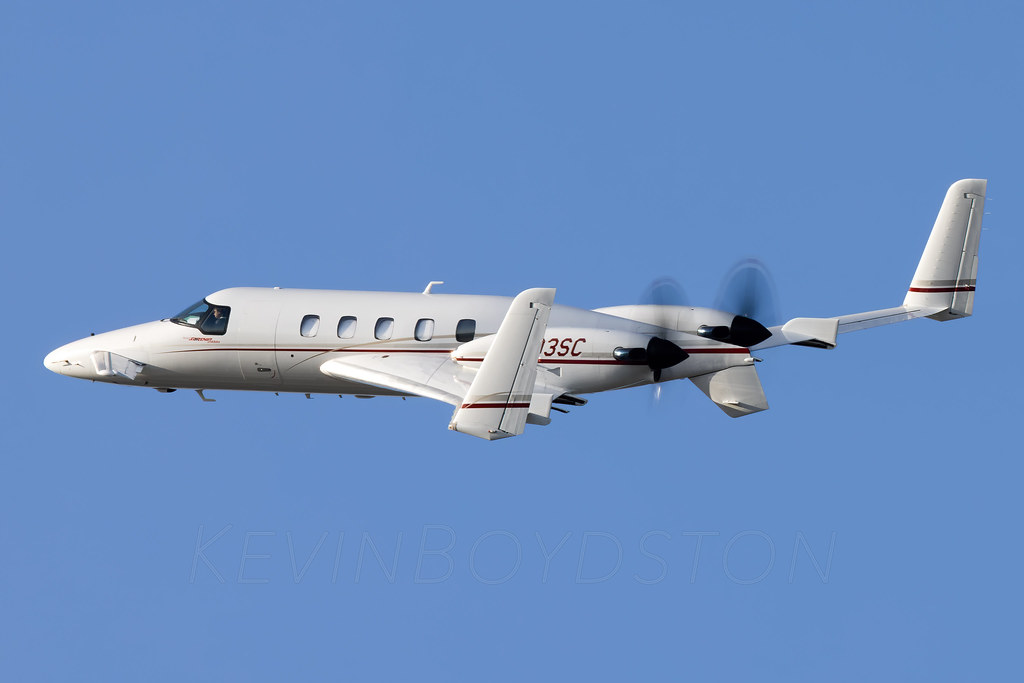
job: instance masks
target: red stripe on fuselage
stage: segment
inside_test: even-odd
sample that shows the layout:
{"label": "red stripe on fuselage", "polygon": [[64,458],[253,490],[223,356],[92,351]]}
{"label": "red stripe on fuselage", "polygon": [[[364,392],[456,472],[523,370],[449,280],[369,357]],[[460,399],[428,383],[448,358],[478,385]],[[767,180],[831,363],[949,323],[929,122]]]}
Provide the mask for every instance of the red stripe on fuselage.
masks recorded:
{"label": "red stripe on fuselage", "polygon": [[182,349],[174,352],[217,351],[228,351],[279,352],[298,352],[321,353],[337,352],[350,353],[376,353],[380,354],[391,353],[440,353],[449,354],[453,350],[447,349],[390,349],[386,348],[370,349],[328,348],[275,348],[253,347],[234,347],[207,346],[198,348]]}
{"label": "red stripe on fuselage", "polygon": [[[573,359],[557,358],[540,358],[538,362],[544,364],[568,365],[572,364],[583,365],[618,365],[623,366],[646,365],[645,361],[622,361],[611,359]],[[689,354],[749,354],[749,349],[740,347],[728,348],[721,348],[701,347],[699,348],[686,348],[682,350]],[[472,358],[460,357],[453,359],[457,362],[482,362],[484,358]]]}
{"label": "red stripe on fuselage", "polygon": [[744,347],[730,348],[700,347],[702,348],[684,348],[683,351],[689,354],[749,354],[749,349]]}
{"label": "red stripe on fuselage", "polygon": [[[381,354],[418,353],[449,354],[454,350],[440,349],[391,349],[387,348],[367,349],[335,348],[316,349],[312,348],[278,348],[205,346],[200,348],[180,349],[172,352],[228,351],[271,352],[305,352],[317,354],[330,353],[370,353]],[[537,362],[547,364],[610,365],[645,365],[642,361],[633,362],[610,359],[574,359],[573,358],[540,358]],[[689,354],[749,354],[749,349],[740,347],[721,348],[715,347],[700,347],[698,348],[684,348],[683,351]],[[453,359],[458,362],[482,362],[483,358],[460,358]]]}

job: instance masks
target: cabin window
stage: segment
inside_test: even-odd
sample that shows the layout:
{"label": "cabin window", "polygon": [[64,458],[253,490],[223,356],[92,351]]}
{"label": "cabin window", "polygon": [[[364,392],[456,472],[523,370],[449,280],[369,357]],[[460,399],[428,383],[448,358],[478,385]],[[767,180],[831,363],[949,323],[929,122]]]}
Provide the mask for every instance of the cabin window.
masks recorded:
{"label": "cabin window", "polygon": [[305,315],[302,319],[300,326],[300,334],[305,337],[316,337],[318,330],[320,321],[320,317],[317,315]]}
{"label": "cabin window", "polygon": [[463,319],[458,321],[456,329],[456,340],[459,342],[466,342],[471,341],[475,338],[476,321],[471,319]]}
{"label": "cabin window", "polygon": [[339,338],[346,339],[354,337],[356,330],[357,317],[353,316],[344,316],[339,321],[337,329],[337,335]]}
{"label": "cabin window", "polygon": [[394,323],[394,319],[389,317],[383,317],[378,319],[375,328],[375,338],[379,340],[386,340],[391,339],[393,333]]}
{"label": "cabin window", "polygon": [[230,307],[215,305],[203,300],[191,306],[169,320],[174,323],[195,328],[208,335],[223,335],[226,331],[230,314]]}
{"label": "cabin window", "polygon": [[431,340],[434,331],[435,323],[434,319],[421,319],[417,321],[414,334],[417,341],[427,341]]}

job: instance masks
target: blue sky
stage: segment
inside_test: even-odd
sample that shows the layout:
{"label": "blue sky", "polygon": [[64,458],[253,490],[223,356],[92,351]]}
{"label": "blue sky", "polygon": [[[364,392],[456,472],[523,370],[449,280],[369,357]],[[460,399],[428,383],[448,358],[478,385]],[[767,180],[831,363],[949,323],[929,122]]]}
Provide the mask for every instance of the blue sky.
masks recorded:
{"label": "blue sky", "polygon": [[[1020,611],[1018,365],[1002,353],[1022,332],[1016,300],[1020,245],[1022,12],[1014,3],[513,3],[11,3],[0,9],[0,221],[5,229],[3,283],[20,324],[8,326],[0,485],[0,677],[11,680],[122,679],[142,680],[423,679],[957,680],[1002,678],[1019,669]],[[696,303],[710,303],[733,262],[754,255],[772,267],[783,317],[835,315],[899,304],[948,184],[962,177],[990,178],[975,317],[951,324],[923,321],[844,336],[834,352],[799,348],[768,351],[759,370],[772,410],[731,421],[690,385],[674,386],[655,411],[645,390],[594,396],[589,405],[515,439],[489,444],[446,431],[450,407],[426,401],[215,393],[218,402],[69,380],[42,369],[45,352],[81,336],[167,316],[214,290],[239,285],[419,291],[431,278],[447,281],[442,291],[512,295],[528,287],[557,286],[557,302],[587,307],[636,302],[652,278],[673,275]]]}

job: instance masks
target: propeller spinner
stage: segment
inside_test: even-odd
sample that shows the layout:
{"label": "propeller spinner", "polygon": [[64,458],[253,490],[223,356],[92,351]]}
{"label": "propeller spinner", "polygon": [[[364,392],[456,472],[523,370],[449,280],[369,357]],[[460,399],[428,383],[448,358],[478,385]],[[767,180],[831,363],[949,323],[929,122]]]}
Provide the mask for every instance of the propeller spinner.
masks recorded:
{"label": "propeller spinner", "polygon": [[778,318],[774,283],[766,267],[757,259],[748,258],[739,262],[727,273],[714,304],[715,309],[736,314],[728,326],[701,325],[697,331],[699,335],[739,346],[750,347],[768,339],[772,333],[761,323],[774,324]]}
{"label": "propeller spinner", "polygon": [[638,363],[645,362],[653,372],[655,382],[660,381],[662,370],[675,366],[687,358],[688,354],[680,347],[674,343],[659,337],[652,336],[646,347],[618,348],[612,353],[617,360]]}

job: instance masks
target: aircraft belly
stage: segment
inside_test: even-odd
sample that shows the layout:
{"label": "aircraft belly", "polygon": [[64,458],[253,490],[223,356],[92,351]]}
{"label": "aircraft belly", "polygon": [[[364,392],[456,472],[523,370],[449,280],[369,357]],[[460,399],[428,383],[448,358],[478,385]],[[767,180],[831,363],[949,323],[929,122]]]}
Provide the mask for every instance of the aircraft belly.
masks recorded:
{"label": "aircraft belly", "polygon": [[145,378],[149,383],[164,386],[198,386],[231,385],[237,388],[245,388],[242,374],[239,367],[238,352],[233,349],[201,348],[187,348],[152,355],[152,362],[144,371]]}
{"label": "aircraft belly", "polygon": [[642,384],[649,382],[651,377],[651,371],[644,365],[590,365],[582,366],[564,365],[559,368],[560,376],[559,385],[567,387],[568,393],[593,393]]}

